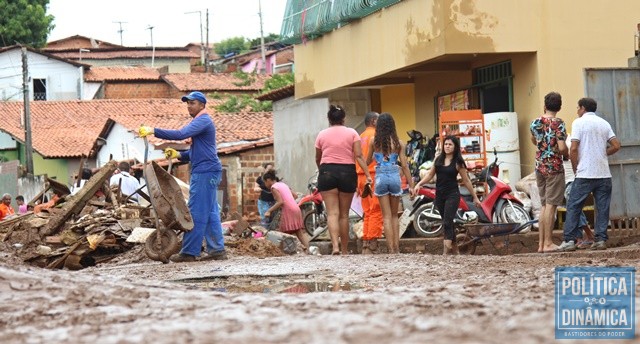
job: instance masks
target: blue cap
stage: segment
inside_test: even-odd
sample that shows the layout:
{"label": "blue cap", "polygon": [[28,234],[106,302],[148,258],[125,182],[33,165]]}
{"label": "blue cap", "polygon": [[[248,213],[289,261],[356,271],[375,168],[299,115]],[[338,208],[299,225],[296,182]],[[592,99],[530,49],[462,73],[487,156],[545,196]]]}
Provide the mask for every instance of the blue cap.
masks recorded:
{"label": "blue cap", "polygon": [[194,91],[185,96],[184,96],[181,98],[182,102],[185,102],[189,100],[196,100],[204,104],[208,103],[207,102],[205,95],[201,92],[198,91]]}

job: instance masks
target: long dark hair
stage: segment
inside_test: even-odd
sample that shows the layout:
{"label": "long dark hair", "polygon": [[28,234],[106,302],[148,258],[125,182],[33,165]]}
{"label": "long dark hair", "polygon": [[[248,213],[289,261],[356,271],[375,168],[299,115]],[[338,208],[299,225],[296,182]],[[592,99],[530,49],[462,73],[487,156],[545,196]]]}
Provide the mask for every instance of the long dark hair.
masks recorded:
{"label": "long dark hair", "polygon": [[451,135],[447,135],[442,142],[442,149],[440,155],[435,158],[434,165],[437,166],[444,166],[446,155],[444,151],[444,142],[448,140],[452,141],[454,145],[453,155],[452,159],[452,163],[455,163],[458,168],[467,168],[466,163],[463,158],[461,152],[459,139],[455,136]]}
{"label": "long dark hair", "polygon": [[266,172],[262,175],[262,177],[263,181],[269,179],[279,183],[280,179],[280,178],[277,177],[276,172],[275,170],[270,170]]}
{"label": "long dark hair", "polygon": [[330,125],[343,125],[345,120],[346,114],[343,108],[339,106],[331,105],[330,104],[330,108],[327,114],[327,115]]}
{"label": "long dark hair", "polygon": [[400,153],[401,147],[396,130],[394,119],[390,113],[382,113],[378,118],[376,126],[376,131],[374,139],[374,149],[381,152],[385,155],[388,155],[392,153]]}

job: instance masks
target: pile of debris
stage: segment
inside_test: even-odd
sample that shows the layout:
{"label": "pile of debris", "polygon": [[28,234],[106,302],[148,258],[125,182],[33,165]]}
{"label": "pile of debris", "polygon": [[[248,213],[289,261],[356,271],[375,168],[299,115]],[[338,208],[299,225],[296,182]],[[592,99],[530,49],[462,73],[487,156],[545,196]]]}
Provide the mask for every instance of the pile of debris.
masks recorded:
{"label": "pile of debris", "polygon": [[[118,165],[112,160],[95,173],[78,192],[72,196],[68,187],[54,180],[47,178],[43,190],[29,204],[29,209],[35,210],[0,223],[0,247],[11,250],[14,255],[28,264],[53,269],[62,269],[77,270],[112,260],[135,247],[140,243],[144,243],[149,234],[154,231],[157,224],[156,215],[151,206],[149,196],[141,190],[136,191],[147,202],[147,206],[127,202],[127,197],[119,192],[119,188],[109,187],[109,179]],[[298,248],[297,238],[289,235],[273,231],[269,232],[259,227],[252,228],[247,221],[238,214],[233,214],[232,219],[224,224],[227,229],[226,245],[232,254],[264,257],[295,253]],[[37,204],[47,192],[56,195],[46,204]],[[145,250],[133,250],[143,255]]]}
{"label": "pile of debris", "polygon": [[[67,186],[48,178],[42,191],[29,204],[29,208],[35,210],[0,223],[0,235],[3,235],[2,241],[15,249],[14,254],[26,262],[37,266],[55,269],[64,268],[76,270],[109,260],[134,246],[126,241],[134,227],[148,226],[154,224],[149,208],[125,202],[126,198],[108,185],[109,178],[116,169],[117,163],[113,161],[108,163],[93,175],[76,194],[71,195]],[[50,202],[37,204],[45,193],[54,193]]]}

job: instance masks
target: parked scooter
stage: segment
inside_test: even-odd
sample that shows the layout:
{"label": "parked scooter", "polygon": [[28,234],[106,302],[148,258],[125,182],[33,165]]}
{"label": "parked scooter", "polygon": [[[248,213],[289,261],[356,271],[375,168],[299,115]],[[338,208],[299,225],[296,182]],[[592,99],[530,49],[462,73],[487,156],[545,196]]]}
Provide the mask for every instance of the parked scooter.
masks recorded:
{"label": "parked scooter", "polygon": [[[499,172],[499,166],[497,152],[494,148],[495,160],[488,166],[482,169],[480,173],[476,176],[475,180],[484,181],[489,188],[489,192],[485,194],[481,201],[481,207],[474,206],[470,192],[464,186],[460,186],[460,203],[454,222],[457,226],[473,223],[525,223],[531,220],[529,213],[525,210],[522,203],[511,194],[512,188],[497,177]],[[413,204],[413,209],[410,216],[413,216],[412,224],[417,234],[422,237],[435,237],[440,235],[443,231],[442,219],[434,204],[436,193],[435,186],[425,186],[419,191],[418,196]],[[526,226],[519,233],[527,233],[532,226]]]}
{"label": "parked scooter", "polygon": [[322,227],[326,227],[327,217],[323,200],[321,195],[317,188],[317,172],[312,176],[311,176],[308,182],[308,193],[302,196],[298,201],[298,205],[302,211],[303,221],[306,230],[309,235],[313,236],[317,228]]}

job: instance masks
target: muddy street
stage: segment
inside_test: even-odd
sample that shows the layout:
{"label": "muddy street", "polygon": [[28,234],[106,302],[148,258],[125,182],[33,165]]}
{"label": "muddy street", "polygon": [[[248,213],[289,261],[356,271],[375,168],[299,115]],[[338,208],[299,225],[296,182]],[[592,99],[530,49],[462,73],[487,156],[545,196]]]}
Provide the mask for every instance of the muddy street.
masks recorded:
{"label": "muddy street", "polygon": [[390,343],[502,343],[548,343],[554,340],[554,267],[559,266],[639,266],[640,245],[636,245],[599,252],[583,252],[552,254],[526,254],[510,256],[465,256],[447,257],[424,254],[321,256],[298,255],[263,258],[235,255],[226,261],[163,264],[140,257],[141,252],[132,251],[126,258],[75,272],[63,270],[52,271],[23,265],[16,267],[5,253],[0,261],[0,343],[74,342],[83,343],[329,343],[370,343],[374,341]]}

